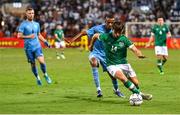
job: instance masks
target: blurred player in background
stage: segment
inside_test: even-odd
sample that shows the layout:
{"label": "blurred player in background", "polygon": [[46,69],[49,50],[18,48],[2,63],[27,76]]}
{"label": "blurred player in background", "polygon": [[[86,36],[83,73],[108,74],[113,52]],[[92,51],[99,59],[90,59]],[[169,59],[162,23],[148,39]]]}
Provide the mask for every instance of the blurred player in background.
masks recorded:
{"label": "blurred player in background", "polygon": [[[57,50],[56,51],[56,55],[57,59],[60,59],[60,55],[62,59],[65,59],[64,53],[64,49],[66,46],[64,39],[64,33],[61,25],[57,25],[56,28],[55,32],[54,30],[55,42],[55,47]],[[58,52],[59,48],[61,50],[61,54],[59,54],[59,50]]]}
{"label": "blurred player in background", "polygon": [[113,32],[107,33],[95,34],[92,39],[90,46],[90,50],[93,50],[93,46],[95,42],[97,39],[101,40],[104,44],[106,57],[107,67],[108,72],[115,78],[116,78],[123,82],[124,86],[134,93],[140,94],[144,100],[150,100],[152,99],[152,95],[148,94],[143,94],[145,93],[140,92],[139,86],[139,82],[136,76],[136,74],[132,67],[131,66],[127,61],[127,51],[128,47],[138,58],[145,58],[145,57],[141,52],[141,51],[137,49],[133,43],[124,35],[123,36],[124,30],[124,23],[122,23],[119,21],[114,22],[112,29]]}
{"label": "blurred player in background", "polygon": [[[97,91],[97,97],[103,97],[100,85],[100,83],[98,69],[100,63],[104,71],[106,71],[107,72],[105,56],[104,47],[102,42],[98,40],[97,40],[94,45],[94,47],[89,56],[89,61],[92,68],[92,72]],[[82,36],[87,35],[88,35],[89,38],[93,38],[91,37],[96,33],[107,33],[111,32],[112,23],[114,22],[114,18],[113,15],[108,15],[105,20],[105,24],[98,25],[90,28],[91,29],[85,30],[84,30],[73,38],[71,42]],[[120,91],[118,88],[118,83],[116,79],[114,78],[108,73],[112,80],[113,85],[114,89],[114,93],[118,96],[120,97],[124,97],[124,96]]]}
{"label": "blurred player in background", "polygon": [[153,37],[155,40],[155,52],[157,59],[157,66],[161,75],[165,74],[164,73],[163,69],[163,65],[166,63],[168,56],[168,50],[166,45],[166,41],[168,37],[171,37],[171,34],[169,29],[167,25],[163,23],[165,22],[164,21],[163,17],[158,17],[157,20],[157,24],[153,25],[152,29],[151,30],[151,35],[149,40],[145,47],[146,47],[146,48],[150,46],[153,41]]}
{"label": "blurred player in background", "polygon": [[38,22],[33,21],[34,17],[34,9],[30,8],[27,8],[26,13],[26,17],[27,19],[23,21],[20,25],[18,29],[18,33],[17,37],[23,39],[24,39],[24,47],[25,51],[28,61],[31,65],[31,67],[32,71],[36,78],[37,82],[38,85],[42,85],[42,82],[38,74],[38,71],[36,66],[35,59],[37,59],[39,61],[41,69],[44,74],[44,78],[45,78],[48,84],[50,84],[52,82],[50,78],[47,73],[46,66],[45,62],[44,57],[41,46],[39,39],[44,42],[45,45],[49,47],[50,47],[49,43],[44,39],[40,33],[40,27]]}

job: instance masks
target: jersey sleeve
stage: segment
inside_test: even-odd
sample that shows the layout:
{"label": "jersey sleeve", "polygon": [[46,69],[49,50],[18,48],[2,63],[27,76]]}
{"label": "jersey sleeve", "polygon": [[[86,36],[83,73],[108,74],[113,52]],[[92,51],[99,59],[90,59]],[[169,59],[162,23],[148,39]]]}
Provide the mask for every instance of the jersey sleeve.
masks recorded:
{"label": "jersey sleeve", "polygon": [[126,47],[130,48],[134,45],[131,40],[130,40],[125,36],[124,35],[125,39],[125,43]]}
{"label": "jersey sleeve", "polygon": [[18,28],[18,32],[24,33],[24,24],[22,22]]}
{"label": "jersey sleeve", "polygon": [[95,33],[95,27],[91,27],[93,28],[88,29],[86,32],[89,38],[91,38]]}
{"label": "jersey sleeve", "polygon": [[100,34],[98,39],[102,41],[106,41],[108,37],[107,36],[105,33],[102,33]]}
{"label": "jersey sleeve", "polygon": [[170,30],[168,26],[166,24],[166,33],[170,32]]}
{"label": "jersey sleeve", "polygon": [[38,27],[37,33],[39,34],[40,32],[40,27],[39,23],[37,23]]}
{"label": "jersey sleeve", "polygon": [[152,26],[151,31],[153,33],[155,33],[155,26],[156,25]]}

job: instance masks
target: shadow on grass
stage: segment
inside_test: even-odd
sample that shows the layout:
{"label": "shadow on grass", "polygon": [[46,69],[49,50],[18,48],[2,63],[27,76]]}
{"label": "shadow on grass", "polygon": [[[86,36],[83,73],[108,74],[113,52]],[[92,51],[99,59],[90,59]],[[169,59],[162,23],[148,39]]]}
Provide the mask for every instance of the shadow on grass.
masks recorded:
{"label": "shadow on grass", "polygon": [[117,98],[118,99],[111,98],[105,97],[107,98],[100,97],[102,98],[94,98],[88,97],[74,96],[66,96],[63,98],[79,100],[90,102],[100,103],[115,104],[126,104],[127,103],[127,99],[119,98],[121,99]]}

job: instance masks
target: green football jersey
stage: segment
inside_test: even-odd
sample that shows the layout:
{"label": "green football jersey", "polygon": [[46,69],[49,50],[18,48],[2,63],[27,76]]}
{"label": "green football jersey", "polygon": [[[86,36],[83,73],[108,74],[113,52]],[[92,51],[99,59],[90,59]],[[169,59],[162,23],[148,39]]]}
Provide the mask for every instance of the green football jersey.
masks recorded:
{"label": "green football jersey", "polygon": [[54,40],[57,42],[59,42],[59,40],[57,39],[63,40],[63,34],[64,34],[63,30],[57,29],[54,31],[54,34],[57,34],[58,37],[59,38]]}
{"label": "green football jersey", "polygon": [[112,33],[107,33],[109,34],[105,33],[107,34],[101,34],[100,33],[99,40],[103,41],[104,46],[106,55],[106,58],[107,66],[112,65],[122,64],[126,64],[128,63],[126,58],[127,56],[127,48],[133,44],[126,36],[122,35],[120,37],[116,38],[113,37]]}
{"label": "green football jersey", "polygon": [[156,24],[152,27],[151,32],[154,33],[155,41],[155,46],[166,46],[167,33],[169,32],[169,29],[167,25],[165,24],[161,26],[157,24]]}

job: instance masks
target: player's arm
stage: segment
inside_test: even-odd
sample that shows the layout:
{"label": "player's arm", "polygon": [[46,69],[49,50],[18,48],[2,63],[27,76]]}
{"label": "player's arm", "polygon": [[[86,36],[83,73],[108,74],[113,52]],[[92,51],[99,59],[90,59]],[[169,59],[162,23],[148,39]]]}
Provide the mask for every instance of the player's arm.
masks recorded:
{"label": "player's arm", "polygon": [[175,44],[177,43],[176,39],[173,39],[170,31],[168,31],[167,35],[167,39],[168,38],[172,39],[174,45]]}
{"label": "player's arm", "polygon": [[151,35],[149,40],[145,47],[145,48],[149,47],[152,42],[153,42],[154,38],[154,33],[151,32]]}
{"label": "player's arm", "polygon": [[87,33],[85,29],[83,30],[78,34],[74,37],[72,38],[71,42],[72,42],[81,37],[85,35],[87,35]]}
{"label": "player's arm", "polygon": [[18,32],[17,37],[17,38],[24,39],[32,39],[36,36],[33,34],[27,35],[23,35],[23,33],[22,32]]}
{"label": "player's arm", "polygon": [[50,48],[51,47],[47,40],[41,35],[41,32],[40,34],[39,32],[38,37],[42,42],[44,42],[45,45]]}
{"label": "player's arm", "polygon": [[59,42],[60,40],[57,34],[55,32],[54,36],[56,40],[57,39]]}
{"label": "player's arm", "polygon": [[145,57],[139,49],[138,50],[134,44],[133,44],[129,47],[132,52],[139,58],[145,58]]}
{"label": "player's arm", "polygon": [[93,46],[95,42],[99,37],[99,35],[101,34],[97,33],[95,34],[94,34],[90,42],[89,49],[91,52],[93,50]]}

